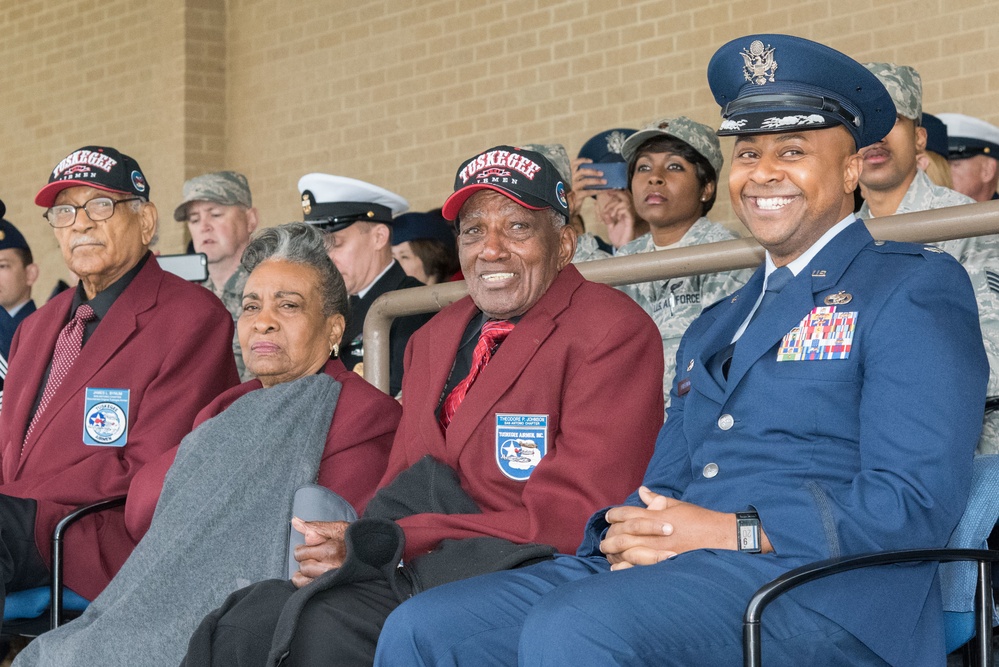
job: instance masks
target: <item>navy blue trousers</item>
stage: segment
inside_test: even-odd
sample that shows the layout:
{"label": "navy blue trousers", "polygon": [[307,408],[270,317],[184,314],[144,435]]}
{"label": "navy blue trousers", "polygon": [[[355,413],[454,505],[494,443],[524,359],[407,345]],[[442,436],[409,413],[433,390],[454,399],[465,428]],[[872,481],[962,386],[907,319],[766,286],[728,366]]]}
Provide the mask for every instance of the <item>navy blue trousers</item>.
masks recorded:
{"label": "navy blue trousers", "polygon": [[[482,576],[433,589],[406,601],[389,616],[379,640],[375,664],[384,667],[406,665],[508,665],[585,667],[591,665],[742,665],[741,618],[749,598],[773,573],[770,559],[733,552],[695,551],[655,565],[611,572],[604,558],[563,557],[527,568]],[[763,661],[767,666],[882,665],[887,664],[840,626],[785,597],[769,606],[763,618]]]}

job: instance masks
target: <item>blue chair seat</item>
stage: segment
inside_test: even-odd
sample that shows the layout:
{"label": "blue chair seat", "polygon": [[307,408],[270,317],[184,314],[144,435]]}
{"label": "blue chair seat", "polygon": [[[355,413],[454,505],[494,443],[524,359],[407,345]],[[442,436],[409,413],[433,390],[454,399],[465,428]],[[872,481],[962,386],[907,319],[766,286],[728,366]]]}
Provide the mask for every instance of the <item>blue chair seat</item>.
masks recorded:
{"label": "blue chair seat", "polygon": [[[44,586],[10,593],[6,598],[3,618],[4,622],[22,619],[33,619],[39,617],[49,609],[51,592],[49,586]],[[68,611],[83,612],[89,604],[89,601],[67,588],[63,588],[63,608]]]}

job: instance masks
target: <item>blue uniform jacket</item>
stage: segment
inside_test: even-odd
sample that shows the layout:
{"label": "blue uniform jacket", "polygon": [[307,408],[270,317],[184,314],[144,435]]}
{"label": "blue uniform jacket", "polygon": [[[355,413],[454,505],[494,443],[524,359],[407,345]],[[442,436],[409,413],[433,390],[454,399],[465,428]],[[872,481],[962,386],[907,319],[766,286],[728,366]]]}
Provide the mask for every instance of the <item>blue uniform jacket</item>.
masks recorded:
{"label": "blue uniform jacket", "polygon": [[[705,367],[712,354],[729,344],[763,288],[762,266],[742,289],[710,308],[690,326],[680,345],[668,416],[643,482],[656,492],[719,511],[734,512],[756,507],[775,554],[761,555],[717,551],[718,557],[731,560],[733,572],[752,571],[763,582],[793,568],[820,559],[882,550],[945,546],[966,505],[974,451],[980,431],[988,371],[971,283],[959,262],[929,246],[875,241],[861,222],[855,222],[830,241],[750,326],[736,346],[727,382],[719,386]],[[839,575],[803,587],[791,595],[848,630],[891,664],[935,664],[928,656],[943,655],[941,605],[934,564],[881,567]],[[836,311],[857,313],[848,359],[777,361],[783,338],[830,295],[838,295]],[[579,556],[595,555],[605,525],[602,511],[592,517]],[[642,506],[636,492],[625,502]]]}

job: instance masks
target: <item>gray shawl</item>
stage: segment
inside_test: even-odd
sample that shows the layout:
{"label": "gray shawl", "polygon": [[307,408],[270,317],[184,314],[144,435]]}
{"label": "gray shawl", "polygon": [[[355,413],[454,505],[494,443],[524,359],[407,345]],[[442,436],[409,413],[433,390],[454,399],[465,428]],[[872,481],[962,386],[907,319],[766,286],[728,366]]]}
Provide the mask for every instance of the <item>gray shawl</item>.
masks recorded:
{"label": "gray shawl", "polygon": [[315,481],[341,385],[323,373],[266,389],[252,391],[184,438],[166,480],[149,530],[114,579],[82,616],[34,641],[17,657],[17,666],[176,666],[183,658],[189,638],[201,619],[234,591],[258,580],[286,576],[292,498],[298,486]]}

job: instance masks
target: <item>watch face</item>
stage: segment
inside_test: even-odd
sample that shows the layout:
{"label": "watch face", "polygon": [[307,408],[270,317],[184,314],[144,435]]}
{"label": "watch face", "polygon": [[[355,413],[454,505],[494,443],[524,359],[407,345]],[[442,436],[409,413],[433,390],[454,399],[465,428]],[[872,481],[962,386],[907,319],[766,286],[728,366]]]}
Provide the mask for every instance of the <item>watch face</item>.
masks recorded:
{"label": "watch face", "polygon": [[759,517],[754,514],[740,514],[737,514],[737,538],[739,551],[753,553],[759,553],[761,550],[760,542],[761,542]]}

